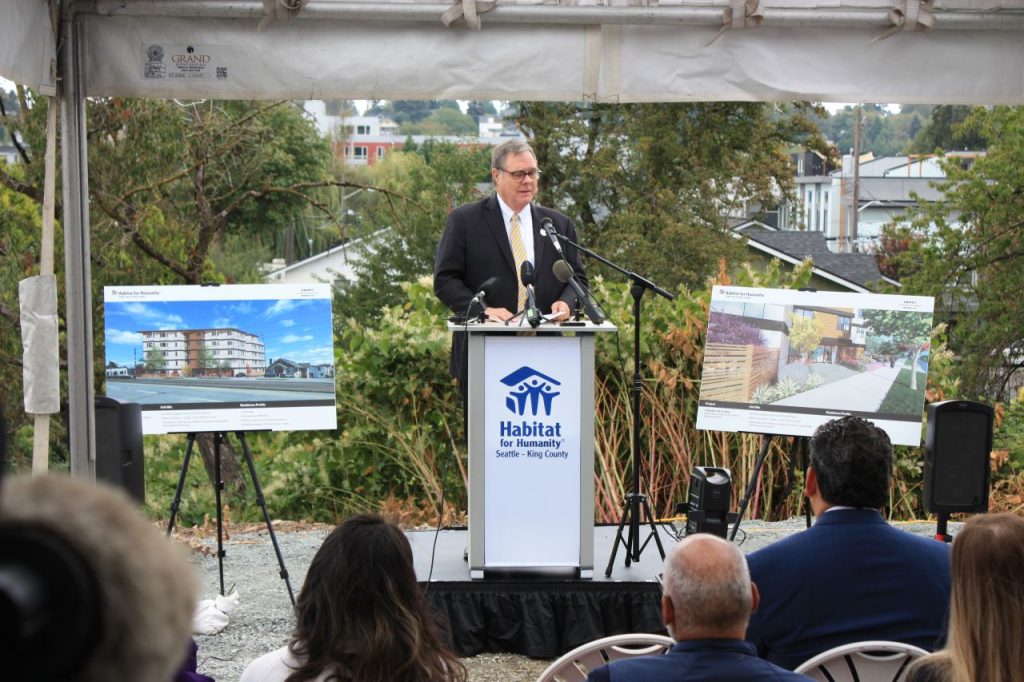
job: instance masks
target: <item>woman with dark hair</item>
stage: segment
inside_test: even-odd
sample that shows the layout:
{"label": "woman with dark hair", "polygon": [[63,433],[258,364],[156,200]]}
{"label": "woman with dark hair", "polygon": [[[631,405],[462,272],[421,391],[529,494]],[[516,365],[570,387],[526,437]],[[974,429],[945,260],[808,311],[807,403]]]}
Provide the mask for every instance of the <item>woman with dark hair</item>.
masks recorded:
{"label": "woman with dark hair", "polygon": [[970,519],[956,536],[952,548],[952,583],[949,628],[946,648],[915,662],[908,672],[906,682],[1015,682],[1024,678],[1024,581],[1021,574],[1024,569],[1024,518],[1010,513],[980,515]]}
{"label": "woman with dark hair", "polygon": [[375,515],[361,515],[347,519],[327,537],[311,563],[296,605],[297,624],[289,645],[258,658],[247,667],[239,682],[401,682],[466,681],[466,671],[460,660],[442,644],[415,576],[411,548],[406,537],[396,526]]}

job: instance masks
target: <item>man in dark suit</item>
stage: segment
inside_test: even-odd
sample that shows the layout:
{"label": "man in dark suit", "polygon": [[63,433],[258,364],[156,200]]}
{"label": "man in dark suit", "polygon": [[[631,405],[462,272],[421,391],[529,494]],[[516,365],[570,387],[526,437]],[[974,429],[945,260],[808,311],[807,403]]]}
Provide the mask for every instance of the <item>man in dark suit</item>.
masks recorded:
{"label": "man in dark suit", "polygon": [[750,613],[758,608],[758,588],[752,584],[743,555],[736,547],[722,539],[708,534],[696,534],[686,538],[673,548],[665,562],[662,603],[663,621],[676,644],[665,654],[618,660],[591,671],[587,679],[592,682],[623,680],[631,682],[696,682],[725,681],[748,682],[810,679],[780,668],[756,656],[755,648],[743,640]]}
{"label": "man in dark suit", "polygon": [[949,547],[944,543],[890,527],[879,511],[887,502],[892,468],[892,446],[886,433],[868,421],[852,416],[826,422],[816,430],[810,441],[811,463],[806,475],[805,492],[818,519],[812,528],[772,544],[747,556],[751,575],[761,591],[764,607],[752,618],[746,638],[757,647],[759,655],[789,670],[831,647],[866,640],[900,641],[933,651],[943,634],[949,601],[951,572]]}
{"label": "man in dark suit", "polygon": [[[450,213],[436,253],[434,280],[435,294],[457,315],[466,315],[472,299],[488,279],[496,276],[498,280],[486,296],[486,316],[492,320],[507,321],[523,311],[520,277],[522,259],[531,262],[536,274],[535,294],[537,308],[555,321],[568,319],[575,296],[571,287],[555,278],[552,269],[559,256],[549,238],[541,235],[542,221],[549,219],[558,233],[576,242],[575,229],[571,220],[559,212],[531,204],[537,192],[540,172],[534,152],[525,140],[515,139],[503,143],[493,149],[491,171],[496,193],[488,198],[458,207]],[[461,332],[454,335],[450,370],[464,389],[466,374],[466,340]],[[577,249],[563,244],[565,256],[581,285],[586,286],[586,276]],[[519,248],[514,252],[514,239]]]}

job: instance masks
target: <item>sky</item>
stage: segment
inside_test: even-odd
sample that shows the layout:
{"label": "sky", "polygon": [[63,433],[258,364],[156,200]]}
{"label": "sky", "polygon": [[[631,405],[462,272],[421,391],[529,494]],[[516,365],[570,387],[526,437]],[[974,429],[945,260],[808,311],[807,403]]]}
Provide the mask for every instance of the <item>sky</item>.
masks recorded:
{"label": "sky", "polygon": [[334,364],[331,304],[330,299],[271,299],[267,300],[224,300],[109,302],[104,304],[106,363],[114,362],[120,366],[131,366],[133,361],[142,361],[142,331],[189,329],[232,328],[259,336],[264,342],[267,362],[282,357],[299,363]]}

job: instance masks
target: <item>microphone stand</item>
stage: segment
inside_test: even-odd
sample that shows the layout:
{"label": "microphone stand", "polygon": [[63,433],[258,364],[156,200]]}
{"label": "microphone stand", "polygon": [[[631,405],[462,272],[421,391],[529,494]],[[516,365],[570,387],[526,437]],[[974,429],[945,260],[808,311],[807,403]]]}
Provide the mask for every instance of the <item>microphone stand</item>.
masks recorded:
{"label": "microphone stand", "polygon": [[[605,573],[610,578],[620,542],[626,550],[625,566],[629,567],[632,562],[639,562],[641,555],[653,536],[661,558],[665,559],[665,551],[658,535],[647,497],[640,492],[640,465],[639,454],[640,402],[643,382],[640,367],[640,342],[641,300],[644,292],[649,290],[669,300],[674,300],[675,296],[640,275],[627,270],[556,232],[557,237],[589,256],[627,277],[633,283],[630,290],[633,300],[634,345],[634,370],[631,389],[632,413],[632,432],[631,437],[632,459],[632,490],[626,496],[612,551]],[[651,531],[641,545],[640,540],[641,509],[645,514]],[[628,522],[628,537],[623,537],[623,530]]]}

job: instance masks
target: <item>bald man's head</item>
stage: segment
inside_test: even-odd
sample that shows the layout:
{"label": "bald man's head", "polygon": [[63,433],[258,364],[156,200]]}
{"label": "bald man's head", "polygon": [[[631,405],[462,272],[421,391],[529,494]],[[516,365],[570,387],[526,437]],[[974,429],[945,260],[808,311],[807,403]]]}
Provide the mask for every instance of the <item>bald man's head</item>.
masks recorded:
{"label": "bald man's head", "polygon": [[664,570],[665,597],[669,603],[662,602],[666,620],[677,640],[717,637],[743,638],[750,615],[756,605],[755,591],[752,587],[745,558],[737,548],[725,540],[709,534],[696,534],[683,539],[670,553],[666,560]]}

